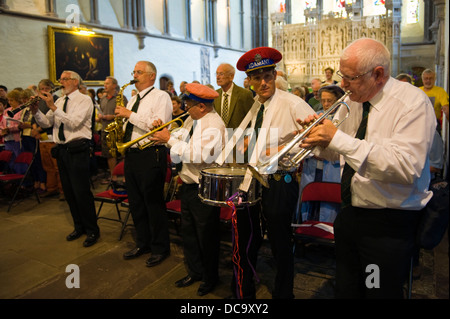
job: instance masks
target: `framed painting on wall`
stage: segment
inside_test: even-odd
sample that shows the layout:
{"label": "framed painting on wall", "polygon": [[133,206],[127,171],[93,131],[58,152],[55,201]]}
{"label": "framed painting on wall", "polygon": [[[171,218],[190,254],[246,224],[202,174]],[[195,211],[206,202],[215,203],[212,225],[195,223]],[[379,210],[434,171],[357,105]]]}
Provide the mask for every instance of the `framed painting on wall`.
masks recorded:
{"label": "framed painting on wall", "polygon": [[102,34],[84,30],[61,28],[48,26],[49,59],[50,79],[56,84],[63,71],[75,71],[80,75],[86,85],[98,86],[103,85],[106,76],[113,76],[113,39],[112,35]]}

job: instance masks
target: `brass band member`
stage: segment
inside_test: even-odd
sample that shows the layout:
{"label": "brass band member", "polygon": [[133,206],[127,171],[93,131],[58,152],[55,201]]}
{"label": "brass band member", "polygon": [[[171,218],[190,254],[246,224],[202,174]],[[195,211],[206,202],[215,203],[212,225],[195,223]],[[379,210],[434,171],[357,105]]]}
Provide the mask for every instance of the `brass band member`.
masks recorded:
{"label": "brass band member", "polygon": [[[237,63],[237,68],[247,73],[250,82],[256,93],[255,102],[251,111],[257,108],[251,121],[251,127],[255,130],[253,134],[259,133],[256,140],[258,146],[266,137],[269,141],[268,128],[278,130],[278,146],[288,140],[298,128],[297,124],[294,119],[298,116],[308,115],[314,112],[306,102],[293,94],[277,89],[275,83],[277,72],[274,67],[282,58],[281,53],[275,49],[264,47],[260,47],[249,51],[242,56]],[[272,298],[293,298],[294,260],[292,242],[292,231],[291,226],[292,218],[297,202],[299,186],[295,174],[297,169],[293,167],[293,171],[282,171],[270,176],[269,184],[270,188],[263,187],[262,196],[262,214],[264,218],[272,251],[276,261],[277,269],[274,288],[272,294]],[[255,152],[250,152],[254,144],[249,146],[247,141],[250,163],[254,162],[260,155]],[[262,132],[258,127],[263,128]]]}
{"label": "brass band member", "polygon": [[[346,101],[351,109],[349,117],[338,129],[328,120],[316,126],[302,143],[302,147],[315,147],[315,155],[330,160],[341,158],[345,160],[341,181],[342,210],[335,219],[334,228],[336,247],[336,298],[403,298],[403,283],[408,275],[419,214],[433,195],[428,189],[430,180],[429,155],[436,125],[435,115],[429,99],[420,89],[390,77],[390,53],[382,43],[365,37],[352,43],[342,52],[338,74],[342,78],[343,90],[353,92]],[[367,285],[369,273],[378,278],[376,289],[371,285]],[[341,119],[343,114],[338,110],[334,119]],[[312,117],[303,122],[311,122]]]}
{"label": "brass band member", "polygon": [[171,149],[171,156],[175,163],[179,159],[183,159],[183,164],[179,175],[183,182],[181,189],[181,230],[183,241],[184,253],[188,274],[174,284],[178,287],[186,287],[197,281],[203,280],[196,293],[200,296],[206,295],[213,290],[219,279],[218,270],[220,243],[220,207],[210,206],[202,203],[198,196],[199,178],[201,170],[210,165],[220,153],[224,144],[226,132],[224,122],[214,109],[213,101],[219,94],[215,91],[201,84],[191,83],[186,85],[186,92],[184,97],[188,111],[190,115],[184,124],[183,129],[172,134],[165,128],[161,131],[155,133],[152,140],[167,144]]}
{"label": "brass band member", "polygon": [[[140,150],[136,144],[128,149],[125,155],[125,162],[124,171],[130,208],[136,231],[136,248],[123,254],[124,259],[130,259],[138,257],[145,253],[153,253],[147,261],[146,266],[151,267],[159,264],[170,255],[170,247],[168,225],[164,195],[164,187],[167,165],[167,151],[165,146],[152,146]],[[125,131],[123,142],[132,141],[153,129],[153,121],[160,120],[165,123],[171,120],[172,112],[172,105],[169,94],[154,87],[157,71],[153,63],[146,61],[139,61],[132,72],[134,79],[138,81],[135,86],[139,93],[132,97],[126,107],[116,106],[115,115],[129,120],[124,127]]]}
{"label": "brass band member", "polygon": [[74,231],[66,237],[68,241],[74,240],[86,233],[87,237],[83,244],[86,248],[96,243],[100,235],[93,196],[90,185],[90,142],[92,138],[92,116],[94,108],[92,100],[89,96],[81,93],[79,87],[82,80],[76,72],[70,71],[64,71],[61,75],[60,82],[63,86],[63,96],[54,102],[53,96],[48,92],[40,91],[39,95],[47,104],[49,110],[45,115],[39,110],[38,102],[31,107],[37,123],[44,128],[53,126],[53,138],[57,145],[52,156],[56,157],[61,181],[65,197],[70,209],[74,223]]}

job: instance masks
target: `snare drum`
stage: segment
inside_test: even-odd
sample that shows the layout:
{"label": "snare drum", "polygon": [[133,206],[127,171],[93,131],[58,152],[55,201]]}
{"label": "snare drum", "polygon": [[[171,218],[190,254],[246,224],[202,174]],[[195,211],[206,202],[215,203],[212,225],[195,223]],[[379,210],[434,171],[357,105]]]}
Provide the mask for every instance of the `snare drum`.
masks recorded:
{"label": "snare drum", "polygon": [[[228,199],[237,192],[239,187],[245,176],[246,168],[242,167],[211,167],[202,170],[200,174],[199,195],[202,202],[209,205],[226,207]],[[254,205],[261,199],[261,188],[259,182],[253,178],[247,194],[247,200],[239,205]],[[238,205],[238,198],[236,197],[233,201],[235,205]]]}

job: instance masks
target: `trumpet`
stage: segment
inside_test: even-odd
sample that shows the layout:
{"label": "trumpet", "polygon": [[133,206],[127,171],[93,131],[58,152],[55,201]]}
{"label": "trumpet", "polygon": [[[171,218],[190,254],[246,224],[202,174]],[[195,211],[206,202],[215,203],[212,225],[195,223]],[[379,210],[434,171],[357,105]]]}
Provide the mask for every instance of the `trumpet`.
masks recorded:
{"label": "trumpet", "polygon": [[[9,110],[7,111],[7,115],[12,118],[19,112],[36,102],[40,100],[40,97],[36,96],[17,108],[13,110]],[[52,94],[63,88],[63,86],[58,86],[50,91],[49,94]]]}
{"label": "trumpet", "polygon": [[155,144],[155,141],[148,141],[142,144],[138,143],[145,139],[151,137],[154,133],[159,131],[172,124],[177,122],[181,123],[175,128],[169,130],[172,132],[176,129],[177,129],[181,128],[184,122],[182,119],[185,115],[182,115],[164,124],[145,134],[134,140],[124,143],[117,142],[116,145],[117,151],[124,156],[127,149],[132,146],[132,145],[137,144],[139,149],[142,150]]}
{"label": "trumpet", "polygon": [[302,142],[313,128],[319,124],[326,118],[328,117],[342,105],[346,107],[348,112],[342,120],[338,122],[332,122],[337,127],[348,118],[350,111],[350,107],[343,100],[352,93],[348,91],[338,100],[324,113],[301,132],[296,134],[285,146],[282,150],[272,157],[267,161],[263,163],[259,163],[255,166],[248,164],[248,167],[252,173],[252,174],[261,184],[267,188],[269,187],[267,179],[268,175],[275,173],[278,168],[284,170],[288,171],[299,165],[301,161],[307,157],[311,153],[312,149],[302,149],[292,157],[287,156],[288,152],[296,145]]}

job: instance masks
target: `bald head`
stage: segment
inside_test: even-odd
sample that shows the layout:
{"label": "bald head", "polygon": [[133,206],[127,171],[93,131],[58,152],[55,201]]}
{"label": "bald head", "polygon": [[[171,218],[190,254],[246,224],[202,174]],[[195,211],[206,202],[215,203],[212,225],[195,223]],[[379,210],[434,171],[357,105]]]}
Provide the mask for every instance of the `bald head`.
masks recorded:
{"label": "bald head", "polygon": [[390,53],[384,44],[376,40],[368,38],[362,38],[353,42],[343,50],[341,57],[341,62],[349,62],[354,64],[356,70],[360,73],[366,72],[369,69],[379,66],[383,67],[384,71],[384,75],[387,79],[390,74]]}

